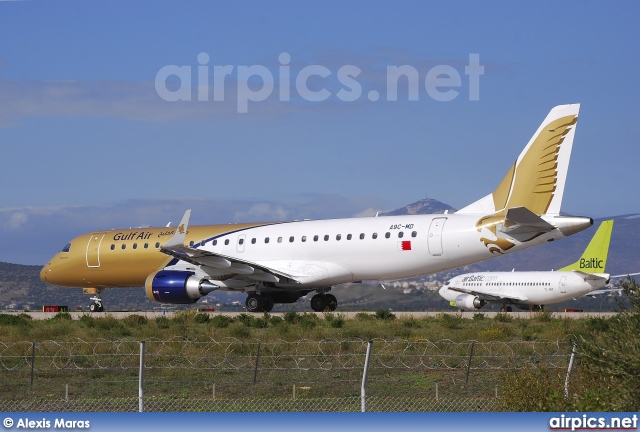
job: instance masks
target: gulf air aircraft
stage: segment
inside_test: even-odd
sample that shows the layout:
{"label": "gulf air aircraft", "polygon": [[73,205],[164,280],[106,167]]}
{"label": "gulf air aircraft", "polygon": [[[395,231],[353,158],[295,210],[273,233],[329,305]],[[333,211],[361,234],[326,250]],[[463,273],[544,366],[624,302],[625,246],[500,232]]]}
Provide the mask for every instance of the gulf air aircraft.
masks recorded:
{"label": "gulf air aircraft", "polygon": [[[416,215],[282,222],[189,226],[190,211],[186,212],[178,227],[127,229],[92,232],[75,238],[50,260],[41,271],[42,281],[57,285],[84,288],[86,293],[94,294],[90,310],[103,311],[100,294],[105,288],[145,286],[148,297],[155,302],[179,304],[193,303],[215,290],[247,292],[246,309],[252,312],[270,311],[274,304],[295,302],[301,297],[315,291],[309,304],[314,311],[336,310],[337,298],[329,293],[334,285],[365,280],[402,279],[459,267],[565,237],[592,226],[591,218],[560,216],[560,210],[578,116],[579,104],[558,106],[552,109],[497,187],[492,193],[453,214]],[[482,176],[494,169],[486,165],[475,176]]]}
{"label": "gulf air aircraft", "polygon": [[453,278],[439,290],[439,294],[460,310],[478,310],[488,303],[501,304],[501,312],[511,312],[511,304],[521,309],[532,310],[541,310],[544,305],[558,303],[577,298],[604,287],[608,284],[611,277],[617,277],[605,273],[605,269],[614,220],[608,220],[602,222],[580,259],[573,264],[555,271],[521,272],[486,272],[463,274]]}

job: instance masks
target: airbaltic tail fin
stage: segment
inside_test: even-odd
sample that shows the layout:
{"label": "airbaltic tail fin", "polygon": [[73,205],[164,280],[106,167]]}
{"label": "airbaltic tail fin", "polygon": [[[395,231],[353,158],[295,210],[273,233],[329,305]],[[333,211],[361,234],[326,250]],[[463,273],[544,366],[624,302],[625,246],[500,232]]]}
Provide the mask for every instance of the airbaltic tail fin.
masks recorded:
{"label": "airbaltic tail fin", "polygon": [[537,216],[548,214],[559,215],[578,116],[579,104],[555,106],[549,113],[494,192],[462,209],[458,213],[486,214],[489,220],[481,223],[491,223],[498,220],[503,220],[507,210],[511,208],[524,207]]}
{"label": "airbaltic tail fin", "polygon": [[609,247],[612,230],[614,221],[612,220],[603,221],[591,240],[580,259],[573,264],[558,270],[561,271],[578,271],[588,273],[605,273],[605,270]]}

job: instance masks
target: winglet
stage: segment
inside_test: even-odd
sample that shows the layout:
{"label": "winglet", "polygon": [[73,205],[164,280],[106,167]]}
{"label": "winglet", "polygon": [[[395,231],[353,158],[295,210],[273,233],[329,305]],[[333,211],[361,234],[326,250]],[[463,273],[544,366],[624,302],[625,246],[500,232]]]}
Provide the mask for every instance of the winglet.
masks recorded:
{"label": "winglet", "polygon": [[589,273],[605,273],[605,270],[609,247],[614,220],[607,220],[602,222],[600,226],[596,232],[579,260],[572,264],[559,270],[560,271],[577,271]]}
{"label": "winglet", "polygon": [[178,246],[183,246],[188,227],[191,211],[189,208],[185,213],[180,223],[176,229],[174,234],[165,244],[164,242],[163,248],[168,248]]}

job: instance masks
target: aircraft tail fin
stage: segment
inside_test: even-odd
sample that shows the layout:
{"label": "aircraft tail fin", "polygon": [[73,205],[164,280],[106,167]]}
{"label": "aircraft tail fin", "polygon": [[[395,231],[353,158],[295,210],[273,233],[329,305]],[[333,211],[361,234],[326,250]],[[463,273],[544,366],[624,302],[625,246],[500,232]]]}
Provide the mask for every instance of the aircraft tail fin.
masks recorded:
{"label": "aircraft tail fin", "polygon": [[558,105],[552,109],[497,187],[492,193],[460,210],[456,213],[465,213],[484,214],[502,219],[509,208],[524,207],[539,217],[546,214],[559,215],[579,111],[580,104]]}
{"label": "aircraft tail fin", "polygon": [[579,260],[570,265],[558,270],[559,271],[578,271],[586,273],[605,273],[605,270],[609,247],[614,220],[607,220],[602,222]]}

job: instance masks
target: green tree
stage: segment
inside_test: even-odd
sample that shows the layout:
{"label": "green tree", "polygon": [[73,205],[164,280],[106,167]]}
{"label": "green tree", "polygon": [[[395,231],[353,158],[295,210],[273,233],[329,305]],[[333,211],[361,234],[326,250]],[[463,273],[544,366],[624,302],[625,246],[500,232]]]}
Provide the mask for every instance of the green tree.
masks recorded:
{"label": "green tree", "polygon": [[636,411],[640,410],[640,335],[640,287],[634,279],[629,277],[619,284],[629,305],[618,302],[620,310],[617,316],[609,320],[607,331],[592,330],[589,336],[581,337],[579,343],[579,353],[581,366],[585,374],[595,380],[598,385],[576,395],[576,403],[581,407],[618,411]]}

